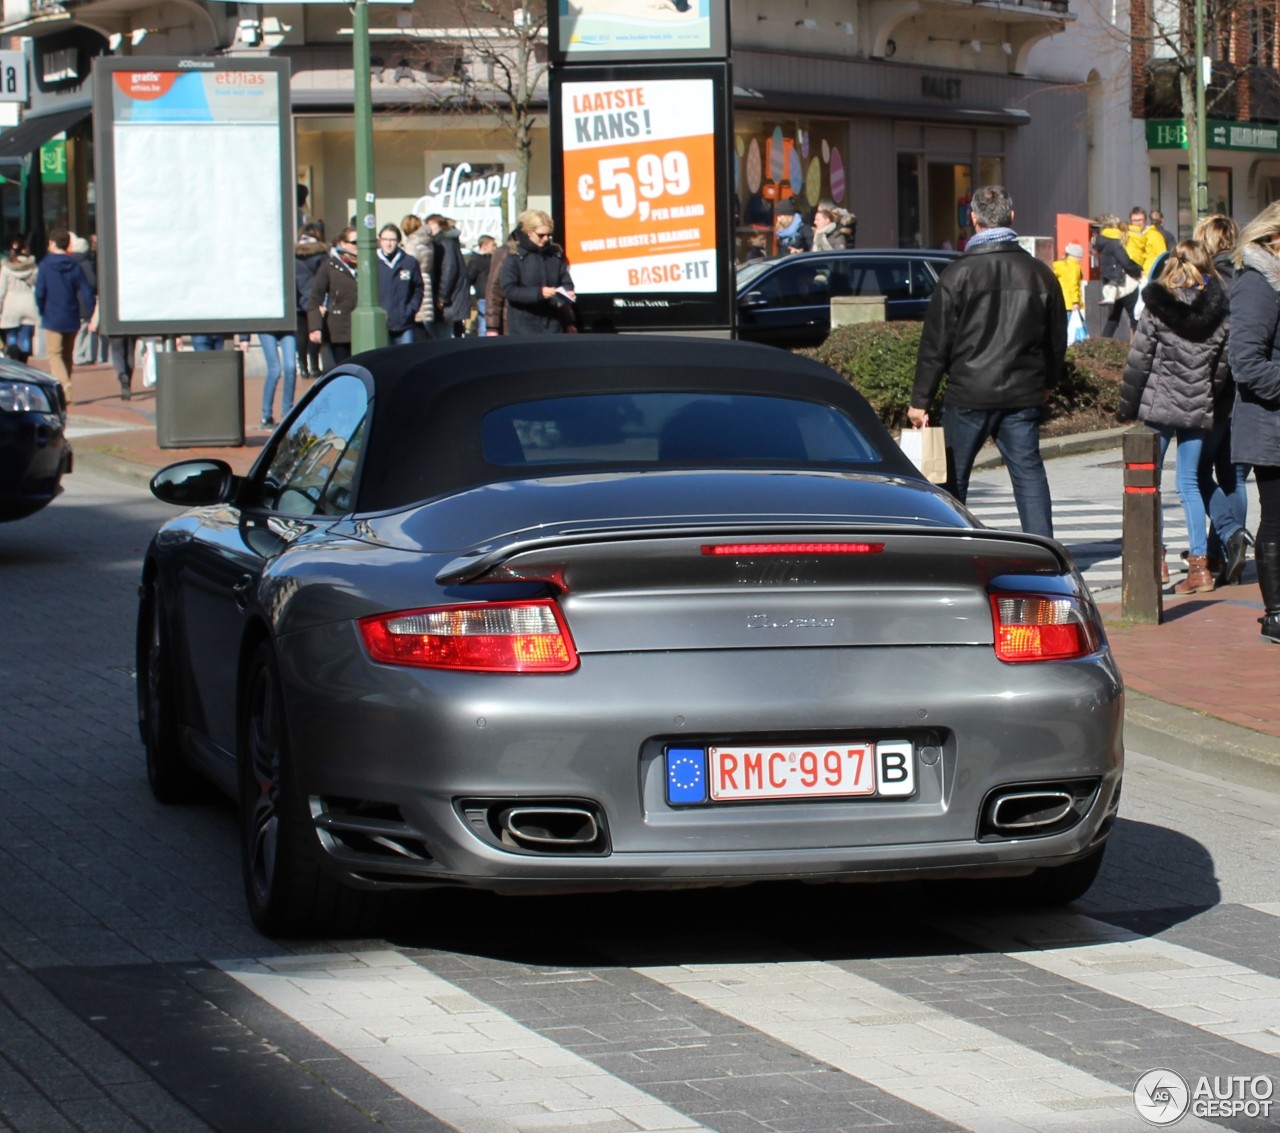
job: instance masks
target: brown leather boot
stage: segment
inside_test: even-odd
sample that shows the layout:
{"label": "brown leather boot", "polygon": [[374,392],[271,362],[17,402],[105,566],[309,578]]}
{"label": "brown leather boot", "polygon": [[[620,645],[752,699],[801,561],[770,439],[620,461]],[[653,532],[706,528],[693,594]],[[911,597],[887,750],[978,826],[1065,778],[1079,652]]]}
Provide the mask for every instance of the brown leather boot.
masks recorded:
{"label": "brown leather boot", "polygon": [[1187,576],[1184,580],[1173,587],[1174,594],[1185,595],[1213,591],[1215,587],[1214,578],[1208,567],[1207,556],[1203,555],[1189,555],[1187,560],[1188,570]]}
{"label": "brown leather boot", "polygon": [[1170,575],[1167,560],[1167,554],[1165,546],[1161,544],[1158,549],[1159,561],[1160,580],[1163,585],[1168,585],[1170,581]]}

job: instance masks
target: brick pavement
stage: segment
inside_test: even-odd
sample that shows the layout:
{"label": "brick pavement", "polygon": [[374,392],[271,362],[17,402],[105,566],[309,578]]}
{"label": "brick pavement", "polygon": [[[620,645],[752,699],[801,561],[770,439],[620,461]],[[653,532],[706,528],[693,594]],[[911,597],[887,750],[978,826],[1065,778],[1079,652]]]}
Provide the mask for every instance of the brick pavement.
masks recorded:
{"label": "brick pavement", "polygon": [[[1200,770],[1214,770],[1224,750],[1242,759],[1234,779],[1280,786],[1280,650],[1260,641],[1256,621],[1262,609],[1259,591],[1250,567],[1244,584],[1188,598],[1165,597],[1163,625],[1151,626],[1125,624],[1117,601],[1102,604],[1110,640],[1130,694],[1129,738],[1144,750]],[[68,423],[79,435],[74,443],[77,460],[144,482],[156,468],[177,460],[204,457],[226,460],[236,473],[247,473],[269,434],[258,427],[262,382],[257,351],[249,352],[245,382],[246,445],[242,447],[162,449],[155,443],[155,390],[143,389],[138,375],[132,400],[124,403],[109,365],[79,366],[74,375],[75,397]],[[1046,444],[1047,455],[1070,454],[1089,442],[1079,437]],[[1097,444],[1116,446],[1124,429],[1099,434]],[[299,378],[296,395],[302,397],[308,384]],[[1224,733],[1217,724],[1246,731]],[[1183,710],[1172,719],[1165,706]]]}

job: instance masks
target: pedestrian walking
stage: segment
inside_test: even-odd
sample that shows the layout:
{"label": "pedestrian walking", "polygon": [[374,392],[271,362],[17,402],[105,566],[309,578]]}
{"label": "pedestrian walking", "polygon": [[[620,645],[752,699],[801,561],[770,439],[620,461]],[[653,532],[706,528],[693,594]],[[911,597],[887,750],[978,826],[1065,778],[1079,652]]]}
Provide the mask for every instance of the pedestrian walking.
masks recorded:
{"label": "pedestrian walking", "polygon": [[516,227],[508,236],[505,242],[495,249],[491,261],[485,296],[486,304],[486,336],[498,336],[506,333],[506,298],[502,288],[502,265],[506,258],[514,252],[518,246],[520,228]]}
{"label": "pedestrian walking", "polygon": [[23,240],[15,237],[10,244],[8,254],[0,264],[0,331],[4,337],[6,357],[25,363],[31,355],[34,330],[39,318],[35,297],[37,266],[34,257],[30,255]]}
{"label": "pedestrian walking", "polygon": [[467,275],[472,294],[475,299],[477,316],[476,335],[483,337],[487,335],[487,307],[486,290],[496,244],[495,239],[489,235],[481,235],[477,242],[477,250],[471,253],[467,261]]}
{"label": "pedestrian walking", "polygon": [[1150,280],[1154,266],[1159,257],[1168,251],[1169,247],[1159,230],[1148,224],[1146,210],[1139,206],[1135,206],[1131,209],[1128,227],[1124,240],[1126,251],[1130,258],[1141,265],[1144,279]]}
{"label": "pedestrian walking", "polygon": [[342,229],[324,262],[317,269],[308,299],[308,321],[310,341],[316,344],[327,343],[334,366],[351,357],[351,324],[358,297],[356,272],[357,250],[357,233],[353,225]]}
{"label": "pedestrian walking", "polygon": [[379,285],[379,304],[387,314],[389,344],[404,345],[414,342],[416,337],[416,320],[421,306],[423,293],[423,278],[418,262],[401,247],[402,232],[395,224],[385,224],[380,231],[378,238],[377,265]]}
{"label": "pedestrian walking", "polygon": [[75,337],[81,326],[80,308],[86,304],[90,312],[94,309],[95,297],[79,265],[70,254],[71,234],[66,228],[58,227],[50,230],[46,253],[37,270],[35,293],[37,308],[44,329],[46,347],[51,373],[62,383],[68,406],[72,403],[72,374],[74,367]]}
{"label": "pedestrian walking", "polygon": [[1083,301],[1082,268],[1083,246],[1072,241],[1065,246],[1063,256],[1054,262],[1052,267],[1063,294],[1064,305],[1067,313],[1067,346],[1071,345],[1088,337],[1084,319],[1085,310]]}
{"label": "pedestrian walking", "polygon": [[975,230],[962,256],[945,267],[927,307],[918,355],[909,418],[913,428],[929,425],[931,407],[945,375],[948,382],[941,415],[948,457],[948,488],[959,501],[965,502],[973,464],[984,441],[993,438],[1008,468],[1022,531],[1052,538],[1052,511],[1048,481],[1038,446],[1042,408],[1061,378],[1066,347],[1066,311],[1060,287],[1051,268],[1023,250],[1013,229],[1014,213],[1011,197],[1001,185],[979,187],[970,200],[970,219]]}
{"label": "pedestrian walking", "polygon": [[429,335],[437,340],[461,337],[463,325],[470,314],[470,292],[466,274],[466,267],[460,244],[460,232],[441,214],[433,214],[425,219],[431,234],[433,261],[432,277],[433,287],[433,320],[428,326]]}
{"label": "pedestrian walking", "polygon": [[[1232,416],[1235,399],[1235,384],[1229,373],[1215,402],[1213,426],[1203,448],[1199,468],[1200,487],[1209,515],[1208,561],[1218,586],[1238,583],[1254,540],[1247,528],[1248,501],[1246,483],[1251,467],[1246,463],[1236,463],[1231,459],[1230,442]],[[1239,229],[1232,217],[1213,215],[1198,221],[1193,237],[1203,244],[1228,296],[1235,271],[1233,256],[1239,237]]]}
{"label": "pedestrian walking", "polygon": [[403,247],[418,263],[423,289],[421,304],[415,319],[415,325],[418,337],[424,340],[430,336],[430,326],[434,321],[434,257],[433,244],[430,230],[420,218],[412,213],[402,218]]}
{"label": "pedestrian walking", "polygon": [[815,210],[812,231],[812,249],[816,251],[827,251],[844,249],[847,244],[847,239],[839,223],[839,215],[832,204],[821,201]]}
{"label": "pedestrian walking", "polygon": [[515,249],[506,256],[501,265],[501,287],[506,300],[505,333],[511,335],[564,333],[574,322],[572,306],[576,299],[573,282],[562,249],[552,241],[554,223],[549,214],[541,210],[526,210],[517,217],[519,229]]}
{"label": "pedestrian walking", "polygon": [[1280,643],[1280,202],[1269,205],[1242,229],[1234,258],[1237,269],[1231,285],[1231,331],[1227,349],[1236,390],[1231,437],[1231,460],[1252,465],[1260,508],[1254,553],[1264,609],[1260,632],[1265,640]]}
{"label": "pedestrian walking", "polygon": [[1159,209],[1152,209],[1150,214],[1151,226],[1159,234],[1165,245],[1166,250],[1176,247],[1177,239],[1166,226],[1163,212]]}
{"label": "pedestrian walking", "polygon": [[1187,577],[1172,588],[1179,596],[1212,591],[1216,582],[1207,565],[1207,515],[1199,481],[1200,454],[1213,426],[1215,398],[1226,384],[1228,372],[1226,355],[1228,300],[1203,244],[1193,240],[1180,242],[1166,258],[1158,278],[1143,289],[1144,307],[1126,359],[1117,418],[1121,421],[1140,420],[1158,434],[1161,467],[1170,441],[1176,439],[1176,484],[1187,527],[1189,545]]}
{"label": "pedestrian walking", "polygon": [[1124,233],[1120,218],[1114,214],[1103,214],[1097,218],[1100,230],[1094,240],[1094,249],[1098,257],[1100,275],[1102,282],[1102,305],[1108,310],[1101,337],[1115,337],[1122,315],[1128,315],[1128,328],[1131,336],[1137,320],[1134,310],[1138,295],[1143,266],[1129,256],[1124,243]]}
{"label": "pedestrian walking", "polygon": [[295,332],[278,333],[259,331],[258,338],[264,357],[266,371],[263,389],[261,427],[272,428],[277,423],[273,413],[275,390],[283,377],[281,409],[281,419],[288,415],[294,403],[297,369],[297,337]]}
{"label": "pedestrian walking", "polygon": [[295,266],[297,322],[296,333],[298,372],[304,380],[318,378],[323,373],[322,356],[322,346],[310,340],[307,310],[311,287],[317,271],[326,259],[327,250],[320,236],[319,229],[313,224],[306,224],[300,229],[295,246]]}
{"label": "pedestrian walking", "polygon": [[97,334],[89,328],[90,319],[96,307],[98,284],[96,272],[96,258],[89,240],[72,232],[70,250],[71,256],[79,265],[95,297],[94,302],[87,307],[81,302],[81,324],[76,336],[72,360],[78,365],[94,364],[97,354]]}
{"label": "pedestrian walking", "polygon": [[784,201],[777,204],[774,211],[774,231],[776,254],[800,253],[811,250],[813,234],[791,201]]}

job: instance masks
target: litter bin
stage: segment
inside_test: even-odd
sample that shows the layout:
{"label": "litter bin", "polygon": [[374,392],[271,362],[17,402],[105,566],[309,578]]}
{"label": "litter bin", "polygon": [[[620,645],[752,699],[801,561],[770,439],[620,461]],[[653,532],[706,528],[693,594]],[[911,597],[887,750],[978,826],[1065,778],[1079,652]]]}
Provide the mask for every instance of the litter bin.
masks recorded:
{"label": "litter bin", "polygon": [[156,389],[156,421],[157,443],[160,448],[175,448],[213,446],[244,446],[244,405],[243,356],[240,350],[234,350],[181,352],[164,351],[157,354]]}

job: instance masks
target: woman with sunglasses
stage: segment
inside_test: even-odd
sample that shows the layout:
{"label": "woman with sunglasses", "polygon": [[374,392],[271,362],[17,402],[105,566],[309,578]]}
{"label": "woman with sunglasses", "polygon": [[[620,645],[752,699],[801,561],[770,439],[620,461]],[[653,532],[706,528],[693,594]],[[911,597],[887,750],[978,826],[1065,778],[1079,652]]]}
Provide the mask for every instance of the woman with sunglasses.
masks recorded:
{"label": "woman with sunglasses", "polygon": [[333,366],[345,361],[351,354],[351,328],[352,314],[357,304],[357,280],[356,275],[357,235],[356,228],[347,226],[339,235],[326,260],[316,271],[308,300],[309,340],[314,343],[328,342]]}
{"label": "woman with sunglasses", "polygon": [[518,216],[518,233],[515,247],[502,262],[500,279],[502,292],[506,300],[505,335],[557,334],[576,329],[573,312],[574,287],[562,249],[552,241],[554,222],[543,210],[527,210]]}

